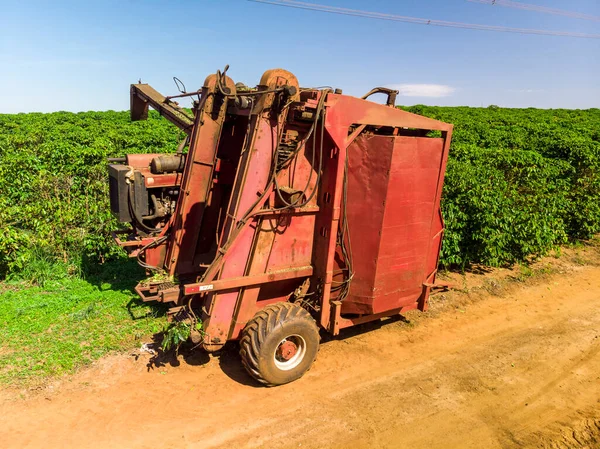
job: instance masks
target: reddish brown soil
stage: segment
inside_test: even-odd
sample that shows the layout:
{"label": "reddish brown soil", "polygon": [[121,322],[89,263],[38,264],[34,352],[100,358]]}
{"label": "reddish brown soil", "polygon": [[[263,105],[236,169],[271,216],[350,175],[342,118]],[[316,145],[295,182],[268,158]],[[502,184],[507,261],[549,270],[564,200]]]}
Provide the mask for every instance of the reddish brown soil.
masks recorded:
{"label": "reddish brown soil", "polygon": [[104,359],[94,366],[36,391],[4,391],[0,396],[0,448],[296,448],[508,448],[519,447],[564,448],[600,448],[600,267],[591,263],[581,267],[573,257],[549,262],[552,273],[518,282],[514,271],[502,270],[483,275],[453,276],[467,289],[434,298],[429,314],[409,313],[409,321],[391,320],[348,332],[340,339],[325,341],[313,369],[297,382],[277,388],[261,388],[244,373],[234,350],[225,351],[220,357],[180,356],[179,365],[147,368],[148,356],[116,355]]}

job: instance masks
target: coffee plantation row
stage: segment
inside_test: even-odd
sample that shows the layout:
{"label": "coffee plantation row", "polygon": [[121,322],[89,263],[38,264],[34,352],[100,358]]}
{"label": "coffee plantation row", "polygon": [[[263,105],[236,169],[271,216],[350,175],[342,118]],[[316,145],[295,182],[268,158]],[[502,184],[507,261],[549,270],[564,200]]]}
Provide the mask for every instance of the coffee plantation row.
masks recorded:
{"label": "coffee plantation row", "polygon": [[[557,110],[412,106],[407,110],[455,124],[443,201],[446,230],[442,254],[442,266],[464,267],[476,262],[492,266],[505,265],[542,255],[564,243],[589,238],[600,230],[600,110]],[[50,277],[75,275],[96,268],[104,262],[122,256],[109,237],[110,231],[120,227],[109,212],[106,159],[130,153],[152,153],[173,152],[184,135],[154,112],[147,121],[130,123],[128,112],[103,112],[0,115],[0,279],[7,277],[23,278],[39,283]]]}

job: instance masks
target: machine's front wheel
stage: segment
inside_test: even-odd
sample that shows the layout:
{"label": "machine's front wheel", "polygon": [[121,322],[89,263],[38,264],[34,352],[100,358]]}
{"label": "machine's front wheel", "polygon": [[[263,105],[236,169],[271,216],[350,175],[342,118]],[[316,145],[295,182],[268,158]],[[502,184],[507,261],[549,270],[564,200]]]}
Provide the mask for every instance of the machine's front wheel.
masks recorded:
{"label": "machine's front wheel", "polygon": [[243,330],[240,342],[240,353],[243,365],[250,375],[260,382],[269,386],[281,385],[298,379],[310,368],[317,355],[319,347],[319,332],[315,321],[305,309],[295,304],[284,302],[270,305],[259,311]]}

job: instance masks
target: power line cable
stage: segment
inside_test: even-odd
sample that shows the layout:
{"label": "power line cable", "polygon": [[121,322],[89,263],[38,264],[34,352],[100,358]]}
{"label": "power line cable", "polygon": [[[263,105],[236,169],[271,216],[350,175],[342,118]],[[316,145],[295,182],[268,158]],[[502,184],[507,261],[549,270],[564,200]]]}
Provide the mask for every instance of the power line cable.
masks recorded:
{"label": "power line cable", "polygon": [[466,0],[470,2],[485,4],[496,6],[500,6],[532,11],[563,16],[573,18],[595,21],[600,21],[600,17],[582,13],[535,5],[526,3],[516,2],[508,0]]}
{"label": "power line cable", "polygon": [[405,16],[352,9],[305,2],[293,0],[247,0],[254,2],[286,7],[332,13],[337,14],[385,20],[436,26],[490,31],[527,34],[544,35],[596,39],[600,39],[600,34],[593,34],[569,32],[520,28],[515,28],[500,26],[484,25],[428,19]]}

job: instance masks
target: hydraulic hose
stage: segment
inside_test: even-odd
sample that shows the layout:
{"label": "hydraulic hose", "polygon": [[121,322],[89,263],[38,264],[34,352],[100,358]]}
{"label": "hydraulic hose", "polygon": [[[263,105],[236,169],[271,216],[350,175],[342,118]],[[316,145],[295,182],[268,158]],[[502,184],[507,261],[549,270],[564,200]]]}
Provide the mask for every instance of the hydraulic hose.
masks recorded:
{"label": "hydraulic hose", "polygon": [[133,188],[133,184],[129,184],[128,194],[129,204],[130,213],[136,224],[146,232],[151,233],[161,231],[157,228],[153,228],[148,226],[143,223],[143,218],[137,212],[135,206]]}

